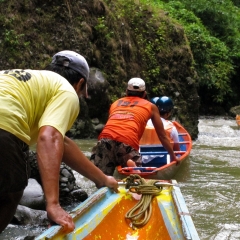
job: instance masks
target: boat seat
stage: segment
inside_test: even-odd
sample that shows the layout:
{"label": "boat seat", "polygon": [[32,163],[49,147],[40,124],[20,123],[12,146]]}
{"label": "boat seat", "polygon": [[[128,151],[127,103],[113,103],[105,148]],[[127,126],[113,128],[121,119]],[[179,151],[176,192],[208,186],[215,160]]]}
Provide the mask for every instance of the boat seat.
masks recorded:
{"label": "boat seat", "polygon": [[[160,167],[165,165],[168,163],[170,163],[170,157],[168,153],[162,145],[156,144],[152,144],[154,145],[140,145],[140,153],[142,157],[142,167]],[[184,141],[183,138],[181,142],[179,142],[180,146],[180,150],[179,154],[183,154],[187,149],[187,144],[191,144],[190,143],[189,141]],[[150,159],[150,161],[147,160]]]}
{"label": "boat seat", "polygon": [[[187,149],[187,144],[186,146],[187,142],[179,142],[179,146],[181,151],[186,151]],[[189,143],[189,142],[188,141],[188,143]]]}
{"label": "boat seat", "polygon": [[[154,157],[151,161],[144,163],[143,161],[142,166],[143,167],[160,167],[166,165],[168,161],[170,162],[170,156],[169,158],[163,155],[158,156]],[[150,157],[154,155],[149,155]],[[167,160],[168,158],[169,160]]]}
{"label": "boat seat", "polygon": [[187,133],[178,133],[178,136],[187,136]]}
{"label": "boat seat", "polygon": [[[169,162],[170,162],[170,157],[168,153],[162,145],[140,145],[140,154],[141,154],[143,159],[142,166],[143,167],[159,167],[163,166]],[[144,157],[146,160],[146,157],[152,159],[149,161],[144,162]]]}

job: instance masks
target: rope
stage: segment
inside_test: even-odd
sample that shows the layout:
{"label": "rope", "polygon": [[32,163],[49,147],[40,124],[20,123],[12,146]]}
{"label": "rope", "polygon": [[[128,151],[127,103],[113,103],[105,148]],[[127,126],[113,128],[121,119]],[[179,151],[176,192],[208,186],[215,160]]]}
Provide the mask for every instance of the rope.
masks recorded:
{"label": "rope", "polygon": [[152,214],[152,200],[154,196],[159,195],[162,190],[162,186],[156,186],[155,183],[159,181],[155,180],[149,180],[147,181],[143,178],[136,174],[132,174],[127,177],[128,178],[123,179],[123,182],[126,182],[126,189],[130,189],[128,190],[133,193],[142,194],[141,198],[136,205],[125,214],[125,218],[130,219],[131,223],[131,225],[133,229],[140,228],[147,224]]}

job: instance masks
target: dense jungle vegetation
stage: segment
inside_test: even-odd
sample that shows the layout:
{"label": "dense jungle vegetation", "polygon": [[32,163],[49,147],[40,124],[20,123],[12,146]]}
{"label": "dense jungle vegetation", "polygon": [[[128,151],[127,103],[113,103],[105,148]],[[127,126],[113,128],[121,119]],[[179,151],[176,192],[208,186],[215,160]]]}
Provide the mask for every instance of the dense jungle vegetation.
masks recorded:
{"label": "dense jungle vegetation", "polygon": [[[186,35],[190,45],[194,60],[194,67],[197,72],[199,86],[198,91],[200,98],[200,113],[205,114],[221,114],[223,111],[228,112],[230,107],[235,106],[240,104],[240,86],[239,82],[240,74],[240,9],[240,0],[199,0],[195,1],[189,0],[136,0],[134,1],[127,1],[121,6],[126,8],[133,3],[145,5],[164,10],[166,15],[183,26]],[[18,17],[14,11],[17,6],[25,4],[24,8],[27,14],[27,7],[34,3],[40,7],[31,11],[45,17],[41,22],[47,21],[48,15],[44,16],[41,8],[51,7],[51,3],[47,4],[41,1],[12,1],[0,0],[2,6],[0,22],[3,22],[1,30],[1,44],[4,49],[15,58],[19,56],[14,52],[19,50],[19,45],[22,45],[20,50],[26,50],[33,42],[25,40],[23,44],[20,43],[24,38],[25,33],[19,33],[11,25],[17,25]],[[106,19],[102,16],[98,16],[98,25],[96,30],[106,35],[105,38],[109,38],[113,35],[106,23]],[[53,1],[52,5],[55,3],[59,5],[58,11],[61,11],[62,2],[68,7],[69,15],[71,14],[70,6],[73,2],[66,0],[64,1]],[[139,7],[139,12],[134,12],[135,16],[144,14],[144,8]],[[120,18],[124,11],[119,11],[116,6],[116,18]],[[112,4],[113,1],[106,0],[106,4]],[[3,15],[12,11],[12,15]],[[146,31],[149,29],[146,22]],[[35,28],[32,33],[36,35]],[[97,1],[92,1],[95,6]],[[26,21],[34,21],[32,18]],[[160,38],[159,44],[162,43]]]}
{"label": "dense jungle vegetation", "polygon": [[[105,87],[100,94],[95,94],[93,89],[89,88],[91,98],[87,103],[88,108],[82,107],[81,114],[87,109],[86,115],[80,119],[80,123],[76,123],[78,131],[77,136],[90,136],[86,123],[82,123],[89,115],[89,119],[98,118],[102,121],[106,120],[110,103],[123,95],[125,91],[127,81],[134,76],[142,77],[147,83],[149,97],[167,95],[173,98],[176,107],[178,120],[187,128],[193,139],[197,137],[198,131],[197,127],[199,114],[206,115],[228,114],[231,107],[240,105],[240,86],[239,82],[240,72],[240,32],[240,22],[239,1],[224,0],[181,0],[177,1],[161,0],[56,0],[49,1],[34,0],[0,0],[0,35],[1,69],[20,68],[42,69],[48,64],[53,54],[64,49],[70,49],[81,53],[87,60],[90,67],[100,69],[104,74],[106,81]],[[107,96],[106,102],[102,97]],[[91,126],[91,121],[87,120]]]}
{"label": "dense jungle vegetation", "polygon": [[153,4],[157,7],[165,10],[172,18],[177,20],[184,28],[193,54],[196,69],[199,81],[200,113],[205,114],[220,114],[224,111],[228,112],[230,107],[240,104],[240,16],[240,1],[236,0],[196,0],[198,1],[186,0],[173,1],[169,0],[155,0],[153,1],[142,1],[148,4]]}

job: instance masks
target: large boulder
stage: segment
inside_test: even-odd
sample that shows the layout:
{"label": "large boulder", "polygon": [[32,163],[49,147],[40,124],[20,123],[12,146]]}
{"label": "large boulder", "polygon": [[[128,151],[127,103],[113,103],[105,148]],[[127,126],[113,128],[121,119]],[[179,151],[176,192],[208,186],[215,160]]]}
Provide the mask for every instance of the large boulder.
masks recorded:
{"label": "large boulder", "polygon": [[47,226],[45,225],[49,224],[49,220],[48,220],[46,211],[41,210],[37,210],[26,207],[27,206],[18,205],[17,209],[11,223],[21,225],[35,224]]}
{"label": "large boulder", "polygon": [[[42,189],[41,180],[39,171],[37,163],[37,155],[35,151],[29,150],[29,161],[31,169],[31,173],[30,178],[28,181],[28,185],[25,189],[22,197],[16,211],[11,223],[20,225],[35,224],[45,225],[48,221],[47,216],[45,209],[45,202],[44,193]],[[59,185],[60,189],[59,193],[60,197],[59,199],[62,206],[70,206],[74,203],[78,203],[83,201],[88,198],[88,194],[78,186],[72,170],[66,164],[62,163],[60,167]]]}
{"label": "large boulder", "polygon": [[[61,163],[59,175],[59,185],[60,193],[59,191],[60,199],[60,203],[63,205],[69,205],[75,202],[81,202],[85,200],[88,196],[89,195],[76,184],[76,180],[73,173],[72,169],[65,164],[66,163]],[[29,150],[29,161],[31,169],[31,173],[30,177],[34,179],[41,185],[42,185],[39,171],[37,163],[37,155],[35,151],[34,151]]]}
{"label": "large boulder", "polygon": [[102,128],[108,117],[108,110],[110,106],[110,100],[108,90],[109,84],[105,77],[104,73],[100,69],[94,68],[90,68],[90,72],[88,82],[88,95],[89,95],[87,99],[83,98],[80,98],[80,113],[78,117],[74,123],[72,127],[67,133],[66,136],[77,139],[80,138],[96,138],[99,134],[99,127],[96,128],[95,119],[98,119],[102,122],[98,125]]}
{"label": "large boulder", "polygon": [[108,117],[108,110],[111,104],[108,91],[109,86],[109,82],[106,80],[106,76],[105,75],[100,69],[96,68],[91,68],[91,69],[88,82],[88,91],[89,97],[87,100],[87,102],[89,110],[89,117],[92,119],[97,118],[101,120],[99,121],[106,121]]}
{"label": "large boulder", "polygon": [[28,181],[28,185],[25,189],[22,197],[19,204],[25,206],[29,208],[35,209],[39,209],[44,210],[45,208],[45,200],[43,191],[41,185],[34,179],[30,178]]}
{"label": "large boulder", "polygon": [[232,107],[230,110],[230,115],[234,117],[237,115],[240,115],[240,106],[234,106],[236,107]]}

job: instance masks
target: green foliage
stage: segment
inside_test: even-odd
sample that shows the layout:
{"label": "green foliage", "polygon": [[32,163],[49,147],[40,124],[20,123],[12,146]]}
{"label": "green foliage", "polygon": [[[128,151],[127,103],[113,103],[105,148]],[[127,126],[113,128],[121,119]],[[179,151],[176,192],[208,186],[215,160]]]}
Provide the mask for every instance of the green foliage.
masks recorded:
{"label": "green foliage", "polygon": [[231,0],[204,0],[198,1],[182,0],[181,2],[184,4],[186,9],[193,12],[202,22],[205,27],[210,31],[211,35],[215,36],[226,44],[229,48],[230,54],[234,56],[240,56],[239,34],[240,24],[240,11],[238,7],[234,6]]}
{"label": "green foliage", "polygon": [[240,1],[238,0],[232,0],[232,2],[235,6],[240,7]]}
{"label": "green foliage", "polygon": [[[165,20],[159,18],[159,14],[161,13],[159,8],[153,6],[152,1],[144,0],[146,1],[141,1],[141,4],[137,5],[132,1],[119,0],[117,8],[117,3],[115,6],[115,14],[117,17],[119,22],[128,22],[130,29],[130,33],[135,42],[137,49],[132,49],[132,51],[137,52],[136,57],[141,56],[141,58],[137,58],[136,60],[141,66],[144,62],[140,76],[143,77],[147,84],[151,86],[151,92],[158,95],[160,92],[164,91],[163,84],[156,85],[156,79],[159,79],[163,75],[162,70],[163,66],[170,63],[168,63],[170,57],[173,53],[173,49],[175,44],[179,46],[180,43],[175,43],[170,34],[174,34],[177,30],[173,22]],[[167,61],[160,64],[160,57]],[[183,38],[180,33],[176,38]],[[168,78],[167,73],[166,74],[166,78]]]}
{"label": "green foliage", "polygon": [[21,38],[25,35],[23,34],[18,34],[13,30],[5,30],[4,35],[4,42],[6,47],[11,51],[15,51],[18,47],[20,44],[20,38]]}
{"label": "green foliage", "polygon": [[[132,61],[136,61],[142,68],[141,72],[137,73],[147,82],[148,85],[153,85],[154,79],[159,78],[161,71],[161,65],[159,64],[159,60],[156,53],[168,50],[168,42],[166,41],[166,37],[170,27],[166,22],[159,22],[159,17],[155,16],[153,9],[149,9],[151,1],[146,1],[142,4],[138,6],[132,1],[119,0],[114,6],[114,16],[111,16],[111,18],[118,18],[111,20],[118,22],[122,25],[122,29],[130,27],[129,37],[134,40],[136,47],[128,50],[132,53],[129,55],[133,58]],[[105,32],[105,35],[112,30],[106,28],[107,24],[109,26],[107,19],[102,17],[103,18],[98,18],[98,25],[94,27],[98,31]],[[156,92],[160,90],[155,86]],[[123,36],[116,36],[121,38],[125,36]],[[124,23],[128,23],[127,27]],[[114,95],[111,99],[115,99]],[[110,4],[111,1],[106,1]],[[125,84],[123,90],[125,90]]]}
{"label": "green foliage", "polygon": [[[62,49],[71,49],[82,53],[92,67],[96,67],[106,74],[106,79],[109,84],[106,94],[114,101],[125,93],[127,81],[132,77],[138,76],[146,80],[149,97],[156,95],[166,94],[174,98],[176,105],[181,106],[179,112],[186,120],[196,134],[198,110],[199,99],[197,93],[197,80],[191,51],[182,26],[173,19],[164,11],[150,1],[132,0],[128,1],[124,0],[56,1],[36,1],[13,0],[2,3],[0,18],[1,29],[0,34],[1,40],[0,44],[2,55],[0,61],[3,68],[22,68],[26,67],[38,69],[48,64],[53,54]],[[109,105],[100,108],[102,113],[97,116],[102,118],[108,110]],[[93,105],[96,109],[99,102],[93,99]],[[95,114],[94,110],[90,114]]]}
{"label": "green foliage", "polygon": [[119,99],[119,96],[116,95],[112,95],[110,101],[113,102],[114,102]]}
{"label": "green foliage", "polygon": [[[169,13],[169,15],[183,25],[193,54],[195,65],[199,78],[200,89],[202,87],[210,92],[213,102],[218,103],[222,103],[232,95],[231,83],[231,79],[234,74],[233,56],[239,56],[239,48],[237,51],[235,46],[239,46],[240,39],[238,38],[227,37],[226,33],[237,36],[236,31],[239,27],[238,23],[236,23],[237,16],[234,14],[239,11],[231,5],[229,1],[210,0],[201,0],[197,1],[185,0],[180,1],[155,1],[155,3]],[[235,22],[231,26],[231,21]],[[214,19],[211,22],[210,19]]]}
{"label": "green foliage", "polygon": [[109,30],[108,26],[106,22],[106,20],[104,16],[100,17],[98,19],[98,24],[94,27],[95,29],[98,33],[99,34],[103,36],[105,36],[103,37],[107,39],[105,40],[109,40],[113,35],[113,32]]}
{"label": "green foliage", "polygon": [[200,81],[200,86],[206,85],[208,90],[209,89],[213,90],[212,93],[213,100],[216,102],[223,102],[232,92],[230,83],[231,83],[230,79],[233,72],[233,66],[230,58],[228,55],[228,49],[225,44],[218,39],[209,35],[207,31],[199,27],[199,25],[194,24],[190,24],[186,29],[190,42],[191,47],[194,57],[196,64]]}

